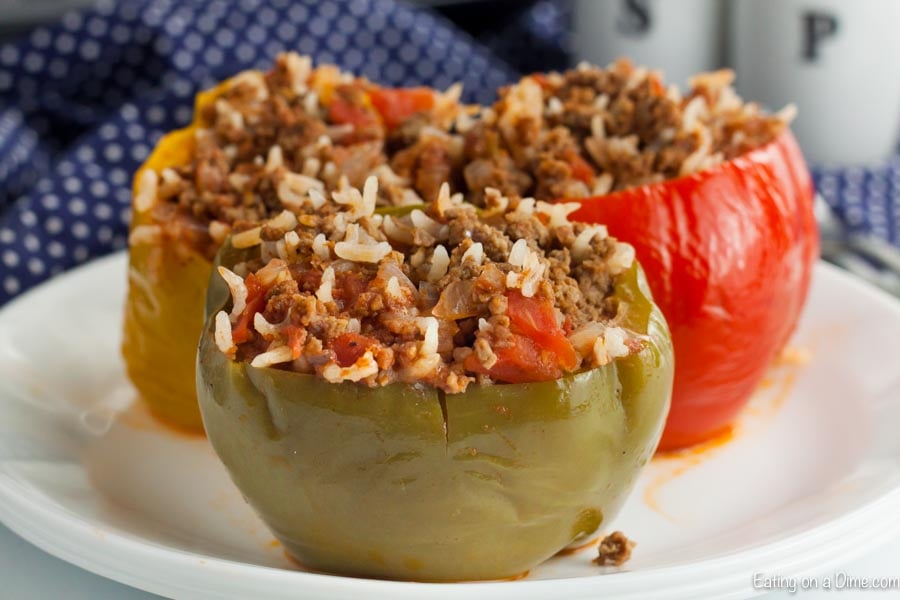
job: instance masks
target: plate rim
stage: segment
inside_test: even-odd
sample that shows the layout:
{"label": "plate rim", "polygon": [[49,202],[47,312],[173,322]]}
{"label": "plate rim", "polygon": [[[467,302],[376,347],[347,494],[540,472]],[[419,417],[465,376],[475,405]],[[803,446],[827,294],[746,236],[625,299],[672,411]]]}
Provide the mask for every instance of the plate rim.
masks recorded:
{"label": "plate rim", "polygon": [[[847,562],[895,538],[900,530],[900,483],[838,517],[807,529],[723,555],[691,563],[578,577],[507,582],[430,583],[379,580],[291,570],[212,557],[147,542],[114,529],[103,530],[45,496],[43,502],[35,501],[39,496],[9,474],[0,472],[0,521],[19,536],[48,553],[95,574],[153,593],[165,595],[190,593],[193,597],[229,597],[222,591],[241,582],[257,583],[270,595],[272,587],[283,591],[271,597],[286,597],[299,590],[311,596],[356,597],[361,593],[389,598],[457,598],[463,595],[498,598],[543,598],[551,589],[555,596],[582,597],[615,592],[640,597],[659,589],[654,583],[665,584],[668,597],[678,598],[743,596],[750,588],[748,560],[758,572],[777,568],[779,574],[805,575]],[[88,262],[36,286],[0,307],[0,318],[25,306],[34,295],[47,293],[91,271],[117,264],[126,265],[127,252],[121,251]],[[813,278],[833,279],[900,318],[900,300],[836,267],[819,260]],[[179,577],[153,578],[145,565],[167,574],[181,573]],[[208,587],[197,585],[212,577],[218,583]],[[635,580],[643,583],[630,592]],[[738,577],[744,580],[742,588],[736,585]]]}

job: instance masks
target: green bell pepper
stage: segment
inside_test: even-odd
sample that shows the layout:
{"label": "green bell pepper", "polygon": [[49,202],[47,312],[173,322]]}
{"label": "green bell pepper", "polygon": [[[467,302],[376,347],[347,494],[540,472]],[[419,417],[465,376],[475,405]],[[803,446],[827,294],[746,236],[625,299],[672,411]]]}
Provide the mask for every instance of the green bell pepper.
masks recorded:
{"label": "green bell pepper", "polygon": [[[398,384],[373,389],[352,383],[332,384],[310,375],[274,368],[260,369],[228,359],[215,345],[213,315],[231,302],[226,285],[214,274],[208,291],[208,320],[200,343],[197,367],[198,397],[208,437],[237,486],[294,559],[313,569],[354,575],[428,581],[484,580],[517,576],[605,525],[614,517],[657,445],[668,409],[673,375],[673,352],[665,319],[653,303],[640,267],[636,264],[615,281],[621,310],[618,324],[644,336],[643,350],[598,368],[553,381],[524,384],[471,385],[465,393],[447,394],[426,386]],[[247,256],[226,244],[217,260],[229,267]]]}

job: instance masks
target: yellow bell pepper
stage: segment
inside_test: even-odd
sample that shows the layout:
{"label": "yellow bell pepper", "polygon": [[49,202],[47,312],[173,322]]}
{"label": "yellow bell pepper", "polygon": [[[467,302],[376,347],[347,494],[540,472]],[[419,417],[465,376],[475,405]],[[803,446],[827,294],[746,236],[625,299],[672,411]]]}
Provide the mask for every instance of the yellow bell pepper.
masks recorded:
{"label": "yellow bell pepper", "polygon": [[[212,266],[211,260],[184,244],[165,243],[135,246],[130,249],[127,298],[125,306],[122,351],[128,375],[151,412],[165,422],[180,428],[201,432],[203,428],[196,398],[194,366],[197,344],[202,329],[206,288]],[[196,148],[195,131],[207,125],[203,120],[203,110],[223,94],[228,81],[199,94],[196,100],[194,121],[187,127],[170,133],[162,138],[148,159],[135,174],[135,196],[138,182],[144,170],[151,169],[159,173],[165,168],[181,166],[190,162]],[[152,224],[150,212],[139,213],[135,210],[132,222],[132,231],[136,226]]]}

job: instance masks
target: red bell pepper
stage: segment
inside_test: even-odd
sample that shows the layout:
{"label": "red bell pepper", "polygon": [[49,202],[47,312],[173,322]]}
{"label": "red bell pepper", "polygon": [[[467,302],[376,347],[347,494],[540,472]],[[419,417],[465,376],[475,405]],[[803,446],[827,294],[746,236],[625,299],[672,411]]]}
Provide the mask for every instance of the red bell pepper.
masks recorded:
{"label": "red bell pepper", "polygon": [[632,244],[647,276],[654,298],[668,320],[674,342],[676,365],[673,401],[659,450],[675,450],[712,437],[728,426],[758,386],[769,363],[784,346],[795,327],[807,295],[812,269],[818,255],[818,234],[813,212],[813,188],[808,169],[794,137],[788,130],[772,142],[709,170],[657,184],[642,186],[584,200],[571,218],[608,225],[610,234]]}

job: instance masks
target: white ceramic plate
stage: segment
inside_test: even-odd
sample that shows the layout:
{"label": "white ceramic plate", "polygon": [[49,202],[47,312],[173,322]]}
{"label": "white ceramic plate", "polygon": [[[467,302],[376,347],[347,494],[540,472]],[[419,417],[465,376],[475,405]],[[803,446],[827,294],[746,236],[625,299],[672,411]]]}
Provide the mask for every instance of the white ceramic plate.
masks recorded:
{"label": "white ceramic plate", "polygon": [[729,440],[682,456],[655,460],[648,468],[623,514],[613,524],[639,543],[632,559],[622,570],[592,566],[593,548],[549,560],[521,581],[496,583],[420,584],[339,577],[298,571],[243,501],[204,439],[187,437],[161,427],[142,410],[125,378],[118,350],[126,264],[121,254],[73,271],[20,298],[0,311],[0,521],[44,550],[94,572],[155,593],[180,598],[548,598],[684,598],[746,596],[752,592],[752,574],[800,576],[832,568],[900,532],[900,304],[828,266],[818,265],[809,306],[793,343],[795,360],[775,365]]}

